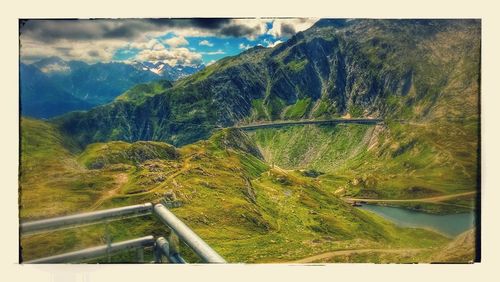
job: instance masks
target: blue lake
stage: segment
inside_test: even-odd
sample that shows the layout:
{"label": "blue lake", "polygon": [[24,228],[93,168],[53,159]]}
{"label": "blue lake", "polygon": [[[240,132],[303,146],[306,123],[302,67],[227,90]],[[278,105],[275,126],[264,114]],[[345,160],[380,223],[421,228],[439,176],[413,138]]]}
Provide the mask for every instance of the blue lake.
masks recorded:
{"label": "blue lake", "polygon": [[366,205],[366,204],[358,208],[369,211],[377,214],[401,227],[413,227],[430,229],[450,237],[454,237],[474,227],[475,227],[475,213],[473,212],[447,215],[438,215],[415,211],[402,208],[373,205]]}

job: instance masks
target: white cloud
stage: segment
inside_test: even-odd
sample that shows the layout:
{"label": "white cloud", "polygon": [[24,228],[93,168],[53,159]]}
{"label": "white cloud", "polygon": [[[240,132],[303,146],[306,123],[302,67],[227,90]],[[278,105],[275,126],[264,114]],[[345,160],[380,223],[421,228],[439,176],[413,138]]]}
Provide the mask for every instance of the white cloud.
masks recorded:
{"label": "white cloud", "polygon": [[64,60],[82,60],[90,63],[111,61],[116,50],[124,46],[129,43],[119,40],[82,41],[61,40],[52,44],[42,44],[36,41],[26,40],[22,42],[20,50],[23,61],[28,62],[32,62],[40,59],[41,58],[55,56],[62,58]]}
{"label": "white cloud", "polygon": [[137,49],[149,49],[160,50],[164,48],[164,46],[156,39],[151,39],[151,40],[144,42],[136,42],[130,43],[128,47],[130,48]]}
{"label": "white cloud", "polygon": [[135,59],[139,61],[144,61],[161,62],[171,65],[169,66],[182,65],[197,65],[202,63],[202,57],[200,53],[192,52],[187,48],[181,47],[179,48],[174,48],[158,50],[144,50],[140,52],[136,55]]}
{"label": "white cloud", "polygon": [[215,45],[207,40],[203,40],[199,42],[199,45],[204,46],[212,47]]}
{"label": "white cloud", "polygon": [[293,35],[298,32],[305,30],[311,27],[318,19],[314,18],[295,18],[293,19],[274,19],[272,22],[272,28],[267,31],[267,34],[273,35],[275,37],[289,37]]}
{"label": "white cloud", "polygon": [[212,55],[225,54],[225,52],[223,50],[219,49],[217,51],[205,52],[200,52],[200,54],[207,55]]}
{"label": "white cloud", "polygon": [[60,72],[66,72],[70,71],[70,67],[66,65],[63,65],[55,63],[54,64],[50,64],[46,65],[40,69],[41,71],[45,73]]}
{"label": "white cloud", "polygon": [[182,36],[177,36],[179,37],[174,37],[164,40],[164,43],[172,47],[175,47],[187,45],[190,43]]}
{"label": "white cloud", "polygon": [[209,66],[215,63],[216,61],[217,60],[213,60],[209,61],[206,65],[207,66]]}
{"label": "white cloud", "polygon": [[[314,23],[316,19],[219,19],[217,24],[190,19],[182,20],[160,20],[136,19],[125,20],[30,20],[22,26],[20,38],[21,46],[21,58],[23,62],[33,62],[47,56],[57,56],[65,60],[80,60],[90,63],[111,61],[116,51],[120,49],[133,49],[150,52],[152,51],[165,52],[165,44],[175,49],[188,44],[186,37],[193,36],[239,37],[253,40],[265,33],[278,37],[306,29]],[[176,36],[162,42],[154,38],[170,33]],[[198,44],[211,47],[212,42],[201,40]],[[246,44],[239,44],[242,50],[252,47]],[[266,23],[273,22],[272,28],[268,30]],[[190,53],[195,53],[193,49]]]}
{"label": "white cloud", "polygon": [[[263,20],[259,18],[254,19],[233,19],[230,27],[226,28],[226,33],[233,36],[242,36],[237,33],[238,32],[244,33],[244,36],[251,40],[255,40],[259,36],[265,34],[267,30],[267,26],[266,24],[270,20]],[[229,31],[233,28],[236,32],[232,35]]]}
{"label": "white cloud", "polygon": [[267,41],[267,43],[266,41],[267,45],[266,47],[271,48],[276,46],[281,43],[283,43],[283,41],[279,40],[274,41],[276,42],[271,42]]}
{"label": "white cloud", "polygon": [[239,45],[239,49],[242,50],[246,50],[252,47],[252,46],[248,44],[246,46],[244,43],[240,43]]}

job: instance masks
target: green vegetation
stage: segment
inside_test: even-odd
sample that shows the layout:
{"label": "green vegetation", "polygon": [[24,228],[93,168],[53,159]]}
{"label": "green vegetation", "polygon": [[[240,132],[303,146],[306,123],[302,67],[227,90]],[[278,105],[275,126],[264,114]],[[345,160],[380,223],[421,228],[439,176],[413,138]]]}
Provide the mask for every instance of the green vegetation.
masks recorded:
{"label": "green vegetation", "polygon": [[79,162],[91,169],[102,168],[111,164],[134,164],[141,163],[147,160],[156,159],[175,159],[178,154],[174,146],[160,142],[147,142],[141,141],[130,144],[125,142],[115,141],[116,142],[102,143],[96,143],[89,145],[83,153],[79,157]]}
{"label": "green vegetation", "polygon": [[333,105],[329,103],[322,99],[320,100],[319,101],[317,106],[314,110],[312,116],[315,118],[320,118],[325,116],[331,113],[331,109]]}
{"label": "green vegetation", "polygon": [[370,137],[373,130],[372,126],[357,125],[319,126],[311,125],[305,126],[295,126],[276,129],[260,129],[250,134],[263,153],[264,156],[268,162],[273,162],[283,168],[288,169],[305,169],[312,168],[322,172],[333,172],[352,157],[366,149],[366,145],[361,141]]}
{"label": "green vegetation", "polygon": [[115,101],[119,101],[130,102],[137,105],[144,103],[147,99],[149,97],[165,92],[168,88],[172,87],[172,82],[165,80],[161,80],[159,81],[143,84],[139,84],[135,86],[121,95],[116,98],[115,97]]}
{"label": "green vegetation", "polygon": [[267,112],[269,113],[271,120],[275,120],[280,119],[280,116],[282,111],[285,107],[285,101],[277,97],[272,97],[271,99],[267,101]]}
{"label": "green vegetation", "polygon": [[295,72],[299,72],[303,70],[305,66],[308,62],[307,58],[302,60],[298,60],[300,61],[295,60],[288,63],[287,66],[291,71]]}
{"label": "green vegetation", "polygon": [[307,98],[305,99],[301,99],[299,100],[294,104],[286,109],[284,113],[284,118],[286,119],[290,119],[294,120],[303,118],[308,110],[310,106],[311,100],[311,98]]}
{"label": "green vegetation", "polygon": [[480,22],[472,20],[416,20],[355,20],[345,24],[327,23],[315,26],[275,48],[254,47],[239,55],[225,58],[191,76],[179,80],[172,86],[142,85],[129,91],[112,103],[84,113],[74,113],[55,119],[54,123],[66,134],[71,136],[77,144],[83,148],[91,143],[121,140],[131,142],[142,140],[161,141],[180,146],[209,138],[215,126],[229,126],[242,122],[284,119],[337,117],[349,114],[354,117],[372,116],[393,120],[424,121],[477,118],[480,47]]}
{"label": "green vegetation", "polygon": [[86,209],[90,203],[96,200],[103,191],[113,187],[114,178],[108,173],[99,171],[88,171],[77,162],[75,155],[71,152],[74,148],[68,138],[64,137],[51,125],[45,122],[22,118],[21,123],[21,155],[20,178],[20,217],[33,219],[65,214],[75,213]]}
{"label": "green vegetation", "polygon": [[[476,189],[476,180],[477,152],[472,151],[466,152],[467,148],[475,147],[477,140],[474,134],[465,134],[464,129],[454,131],[459,127],[449,127],[448,131],[436,129],[445,124],[415,124],[411,125],[392,123],[385,126],[351,125],[339,125],[335,127],[321,126],[300,126],[276,129],[260,129],[250,133],[266,160],[286,169],[313,169],[326,174],[319,176],[324,185],[330,186],[334,190],[342,189],[345,196],[392,199],[421,198],[472,191]],[[474,208],[474,200],[469,198],[462,200],[458,199],[437,205],[416,204],[409,207],[434,212],[456,212]]]}
{"label": "green vegetation", "polygon": [[265,120],[269,118],[267,113],[266,110],[263,99],[254,99],[256,100],[252,100],[252,108],[253,112],[252,115],[252,119],[257,120]]}
{"label": "green vegetation", "polygon": [[[135,145],[152,149],[164,148],[159,144],[114,142],[103,144],[93,144],[81,153],[66,153],[67,162],[72,160],[77,168],[52,178],[61,181],[59,189],[72,194],[86,195],[75,202],[67,199],[51,200],[53,212],[51,216],[70,212],[100,209],[160,200],[167,191],[183,204],[173,211],[228,260],[232,262],[268,262],[291,261],[321,252],[340,249],[366,248],[437,247],[449,240],[432,232],[399,228],[378,217],[352,207],[336,197],[315,178],[296,172],[269,167],[263,160],[251,139],[239,130],[221,130],[208,140],[178,148],[176,158],[169,154],[150,155],[155,157],[136,158],[132,155],[117,152],[130,152]],[[22,242],[24,259],[32,259],[49,253],[58,253],[104,243],[105,225],[94,225],[86,228],[53,232],[48,236],[44,234],[23,238]],[[163,226],[150,218],[111,222],[108,228],[113,241],[125,240],[142,235],[152,234],[158,236],[167,234]],[[36,147],[37,137],[28,138],[32,131],[48,123],[23,119],[23,153],[28,156],[36,156],[40,151],[52,146],[55,152],[65,152],[64,142],[59,142],[57,138],[50,139],[46,147]],[[30,180],[39,179],[52,172],[44,170],[35,174],[24,175],[20,182],[23,187],[30,185],[32,189],[23,189],[22,205],[31,204],[27,211],[37,210],[47,214],[42,201],[24,202],[40,191],[41,185]],[[63,181],[70,172],[80,176],[87,174],[109,178],[107,182],[99,179],[92,185],[77,185]],[[98,160],[107,164],[88,169],[78,164],[77,159],[83,164],[93,163]],[[37,218],[25,211],[21,216],[22,220]],[[56,154],[43,155],[43,160],[50,162]],[[126,260],[128,256],[122,255],[113,259]],[[150,150],[142,150],[141,156],[147,156]],[[65,138],[53,131],[57,137]],[[33,242],[44,242],[34,246]]]}

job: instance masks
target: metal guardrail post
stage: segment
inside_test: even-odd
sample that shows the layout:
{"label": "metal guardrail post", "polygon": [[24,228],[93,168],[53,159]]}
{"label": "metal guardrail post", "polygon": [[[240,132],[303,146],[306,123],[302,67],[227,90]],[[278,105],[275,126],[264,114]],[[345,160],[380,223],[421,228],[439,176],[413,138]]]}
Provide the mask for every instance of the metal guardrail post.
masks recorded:
{"label": "metal guardrail post", "polygon": [[144,263],[144,249],[142,247],[138,247],[140,248],[137,248],[136,253],[137,257],[137,261],[140,263]]}
{"label": "metal guardrail post", "polygon": [[180,238],[184,242],[205,262],[210,263],[226,263],[226,261],[205,242],[193,231],[172,213],[165,207],[161,204],[156,204],[153,210],[156,215],[160,218],[162,222],[172,229]]}
{"label": "metal guardrail post", "polygon": [[108,251],[113,252],[134,248],[142,248],[148,246],[152,246],[154,243],[154,236],[146,236],[144,237],[130,240],[111,244],[109,245],[104,245],[100,246],[63,254],[33,260],[24,262],[28,264],[45,263],[64,263],[94,258],[106,255]]}
{"label": "metal guardrail post", "polygon": [[154,248],[153,250],[154,258],[154,262],[157,263],[162,263],[162,257],[164,254],[169,252],[168,247],[169,247],[167,242],[167,244],[162,244],[157,240],[164,237],[159,237],[155,242]]}
{"label": "metal guardrail post", "polygon": [[104,220],[106,219],[137,214],[139,215],[143,215],[151,213],[153,207],[151,203],[143,204],[118,208],[99,211],[78,214],[29,222],[23,223],[20,226],[20,231],[24,234],[42,231],[54,230],[70,226],[81,225]]}
{"label": "metal guardrail post", "polygon": [[163,237],[160,237],[156,240],[155,245],[155,262],[157,263],[161,263],[162,261],[162,256],[168,257],[167,258],[170,263],[181,264],[187,263],[186,262],[175,249],[176,248],[171,248],[171,247],[168,241]]}

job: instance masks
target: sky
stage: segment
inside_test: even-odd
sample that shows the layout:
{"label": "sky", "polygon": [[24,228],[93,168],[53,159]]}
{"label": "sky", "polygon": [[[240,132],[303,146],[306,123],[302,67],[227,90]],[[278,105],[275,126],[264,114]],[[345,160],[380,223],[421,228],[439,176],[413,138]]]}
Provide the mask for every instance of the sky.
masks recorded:
{"label": "sky", "polygon": [[259,19],[192,18],[188,19],[119,19],[37,20],[21,20],[20,25],[21,62],[32,63],[44,58],[56,56],[65,60],[77,60],[89,63],[117,61],[128,62],[138,61],[163,62],[172,66],[176,65],[193,66],[201,64],[208,65],[224,57],[238,54],[254,46],[272,47],[288,39],[295,34],[312,26],[318,20],[311,18],[277,18]]}

